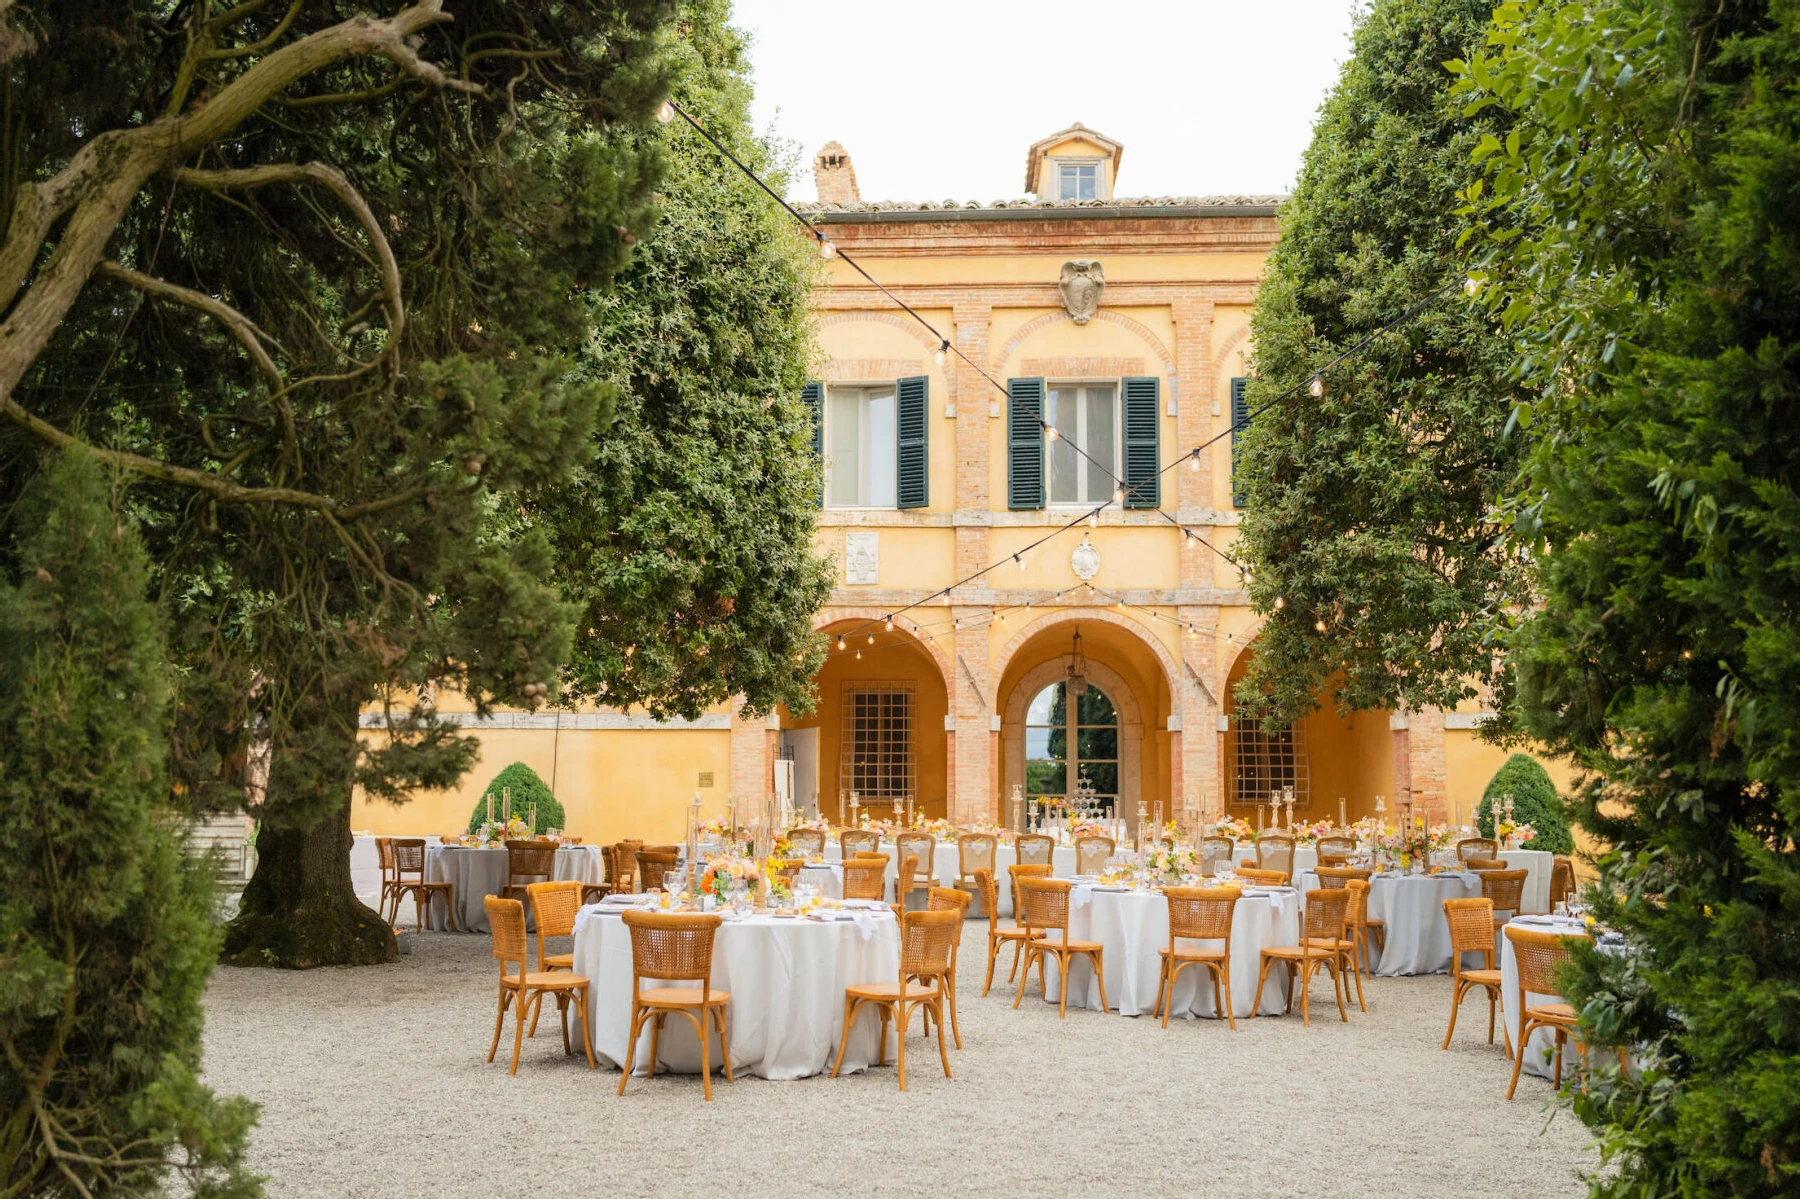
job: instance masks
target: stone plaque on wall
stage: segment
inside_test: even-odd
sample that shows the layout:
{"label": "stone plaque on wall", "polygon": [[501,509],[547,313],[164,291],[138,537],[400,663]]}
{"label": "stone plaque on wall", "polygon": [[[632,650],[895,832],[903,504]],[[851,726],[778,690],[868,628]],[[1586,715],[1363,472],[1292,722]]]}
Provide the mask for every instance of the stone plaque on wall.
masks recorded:
{"label": "stone plaque on wall", "polygon": [[845,568],[846,584],[877,584],[879,566],[878,533],[866,531],[847,531],[845,535]]}

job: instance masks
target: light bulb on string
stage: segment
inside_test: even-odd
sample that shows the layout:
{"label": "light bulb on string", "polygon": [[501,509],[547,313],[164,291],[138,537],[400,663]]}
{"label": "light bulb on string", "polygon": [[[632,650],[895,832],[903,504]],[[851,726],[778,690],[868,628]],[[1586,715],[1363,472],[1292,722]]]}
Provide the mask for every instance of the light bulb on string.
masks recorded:
{"label": "light bulb on string", "polygon": [[1045,425],[1046,436],[1049,441],[1056,441],[1060,436],[1058,429],[1052,425]]}
{"label": "light bulb on string", "polygon": [[837,639],[836,648],[838,651],[842,651],[846,649],[846,643],[844,638],[841,636]]}
{"label": "light bulb on string", "polygon": [[1191,452],[1189,463],[1189,467],[1191,471],[1198,471],[1200,464],[1200,450],[1197,448]]}
{"label": "light bulb on string", "polygon": [[892,631],[894,627],[894,621],[892,616],[889,616],[885,622],[885,627],[886,631]]}
{"label": "light bulb on string", "polygon": [[836,250],[835,244],[820,232],[816,236],[818,244],[818,252],[821,258],[829,259],[835,256]]}
{"label": "light bulb on string", "polygon": [[876,638],[874,634],[870,634],[868,637],[868,644],[872,646],[876,643]]}
{"label": "light bulb on string", "polygon": [[1123,489],[1115,489],[1113,497],[1113,502],[1117,504],[1122,504],[1124,500],[1125,496]]}
{"label": "light bulb on string", "polygon": [[1465,278],[1464,290],[1465,294],[1472,297],[1477,293],[1480,287],[1480,282],[1473,277]]}
{"label": "light bulb on string", "polygon": [[961,624],[960,618],[953,620],[953,630],[960,630]]}
{"label": "light bulb on string", "polygon": [[1320,633],[1326,632],[1327,627],[1326,622],[1322,619],[1315,622],[1315,630]]}
{"label": "light bulb on string", "polygon": [[1092,510],[1088,513],[1087,520],[1090,527],[1097,527],[1098,510]]}
{"label": "light bulb on string", "polygon": [[862,656],[862,652],[859,648],[855,654],[855,660],[861,660]]}
{"label": "light bulb on string", "polygon": [[673,120],[676,114],[673,103],[666,98],[660,105],[656,114],[657,121],[662,124],[668,124]]}
{"label": "light bulb on string", "polygon": [[999,612],[997,616],[998,623],[1002,624],[1006,624],[1006,617],[1004,612]]}
{"label": "light bulb on string", "polygon": [[1324,382],[1321,374],[1315,374],[1308,383],[1308,391],[1314,398],[1318,398],[1322,396],[1324,391]]}
{"label": "light bulb on string", "polygon": [[934,357],[935,363],[940,366],[945,364],[950,344],[946,338],[941,343],[939,347],[935,352]]}
{"label": "light bulb on string", "polygon": [[1279,595],[1275,597],[1274,603],[1274,607],[1278,610],[1285,608],[1285,601],[1283,597]]}
{"label": "light bulb on string", "polygon": [[1026,563],[1022,553],[1016,553],[1013,557],[1015,563],[1022,572],[1026,569]]}

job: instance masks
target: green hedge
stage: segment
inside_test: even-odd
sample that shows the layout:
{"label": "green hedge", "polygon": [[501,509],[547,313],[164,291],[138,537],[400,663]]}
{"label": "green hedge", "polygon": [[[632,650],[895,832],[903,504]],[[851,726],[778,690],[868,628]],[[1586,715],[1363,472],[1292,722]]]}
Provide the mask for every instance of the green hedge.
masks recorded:
{"label": "green hedge", "polygon": [[1573,842],[1565,807],[1545,769],[1537,760],[1525,754],[1514,754],[1500,768],[1487,785],[1478,812],[1478,827],[1483,836],[1494,836],[1493,805],[1499,797],[1508,792],[1512,793],[1515,822],[1532,824],[1536,835],[1522,847],[1564,855],[1573,853]]}
{"label": "green hedge", "polygon": [[[493,797],[495,818],[503,820],[508,814],[526,820],[534,802],[537,809],[537,830],[541,832],[549,828],[566,828],[565,810],[541,778],[527,765],[515,761],[499,772],[484,791],[471,814],[467,831],[475,833],[486,818],[489,795]],[[510,791],[510,813],[506,812],[503,797]]]}

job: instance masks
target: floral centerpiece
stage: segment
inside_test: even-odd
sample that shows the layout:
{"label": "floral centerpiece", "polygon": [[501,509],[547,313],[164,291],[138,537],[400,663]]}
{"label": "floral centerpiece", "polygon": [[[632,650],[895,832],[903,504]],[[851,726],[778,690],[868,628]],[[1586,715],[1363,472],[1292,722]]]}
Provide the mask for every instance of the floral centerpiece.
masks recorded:
{"label": "floral centerpiece", "polygon": [[1144,872],[1152,881],[1167,882],[1179,882],[1186,876],[1198,876],[1201,871],[1201,859],[1196,851],[1188,847],[1159,848],[1144,855],[1143,866]]}
{"label": "floral centerpiece", "polygon": [[[792,890],[785,876],[776,868],[775,859],[765,863],[763,877],[768,878],[768,894],[770,898],[786,901],[792,898]],[[786,841],[777,841],[776,857],[786,857]]]}
{"label": "floral centerpiece", "polygon": [[753,887],[761,881],[762,875],[754,861],[729,855],[721,855],[709,861],[701,877],[699,889],[704,894],[712,894],[720,903],[728,902],[734,885],[741,882],[748,887]]}
{"label": "floral centerpiece", "polygon": [[1512,823],[1501,821],[1496,824],[1496,835],[1500,840],[1502,848],[1511,848],[1530,842],[1536,835],[1536,831],[1531,824],[1524,822]]}
{"label": "floral centerpiece", "polygon": [[698,831],[701,839],[706,840],[729,840],[731,832],[730,825],[724,817],[716,817],[701,824]]}
{"label": "floral centerpiece", "polygon": [[1322,820],[1298,827],[1294,830],[1297,844],[1316,844],[1321,838],[1330,836],[1337,835],[1337,828],[1328,820]]}
{"label": "floral centerpiece", "polygon": [[799,829],[821,831],[829,833],[834,831],[831,822],[821,816],[799,821],[792,827]]}
{"label": "floral centerpiece", "polygon": [[1003,837],[1010,835],[1012,830],[996,822],[983,819],[972,822],[966,831],[970,833]]}
{"label": "floral centerpiece", "polygon": [[1072,839],[1089,836],[1110,837],[1107,827],[1097,821],[1082,819],[1072,816],[1066,819],[1065,825]]}
{"label": "floral centerpiece", "polygon": [[1219,820],[1211,823],[1211,831],[1208,835],[1232,838],[1234,840],[1251,840],[1255,832],[1247,821],[1226,814]]}
{"label": "floral centerpiece", "polygon": [[478,827],[478,836],[484,845],[498,844],[509,839],[526,839],[530,834],[529,827],[523,819],[516,817],[504,820],[485,821]]}
{"label": "floral centerpiece", "polygon": [[942,818],[919,822],[917,830],[931,834],[940,842],[955,843],[960,831],[948,820]]}

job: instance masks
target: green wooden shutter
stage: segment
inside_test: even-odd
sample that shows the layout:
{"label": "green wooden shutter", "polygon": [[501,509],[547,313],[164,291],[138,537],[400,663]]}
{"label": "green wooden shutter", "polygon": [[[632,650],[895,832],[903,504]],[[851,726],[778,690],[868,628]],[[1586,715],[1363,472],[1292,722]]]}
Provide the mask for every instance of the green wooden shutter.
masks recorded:
{"label": "green wooden shutter", "polygon": [[1249,410],[1245,395],[1248,379],[1243,376],[1231,379],[1230,402],[1232,461],[1232,502],[1235,507],[1243,507],[1243,493],[1237,483],[1237,444],[1239,435],[1247,429],[1249,421]]}
{"label": "green wooden shutter", "polygon": [[1045,439],[1042,421],[1045,399],[1045,380],[1041,377],[1008,379],[1008,509],[1041,509],[1045,507]]}
{"label": "green wooden shutter", "polygon": [[1122,481],[1126,496],[1124,506],[1129,509],[1154,509],[1160,506],[1160,380],[1155,377],[1127,377],[1122,380],[1123,412],[1123,464]]}
{"label": "green wooden shutter", "polygon": [[928,378],[923,376],[898,379],[896,387],[897,460],[896,465],[896,504],[899,509],[922,508],[929,503],[929,430]]}
{"label": "green wooden shutter", "polygon": [[823,411],[823,383],[814,381],[804,384],[801,397],[810,414],[812,422],[812,442],[814,459],[819,469],[819,487],[818,504],[822,509],[825,501]]}

